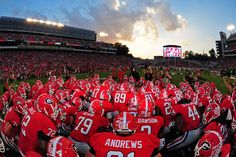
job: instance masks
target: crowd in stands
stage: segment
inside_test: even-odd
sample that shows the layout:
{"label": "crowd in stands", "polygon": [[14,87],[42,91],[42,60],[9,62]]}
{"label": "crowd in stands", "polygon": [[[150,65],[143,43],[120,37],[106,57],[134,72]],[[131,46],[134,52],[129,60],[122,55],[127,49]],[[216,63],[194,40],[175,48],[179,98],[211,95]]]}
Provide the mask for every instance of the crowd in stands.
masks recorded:
{"label": "crowd in stands", "polygon": [[89,72],[96,71],[109,71],[113,67],[118,67],[120,66],[125,67],[129,67],[131,64],[129,57],[110,54],[87,53],[71,52],[39,51],[14,51],[10,52],[9,51],[5,52],[0,52],[0,80],[6,80],[7,78],[16,79],[27,79],[33,77],[39,77],[53,75],[57,75],[76,74]]}
{"label": "crowd in stands", "polygon": [[160,61],[158,61],[154,62],[154,65],[157,66],[172,66],[182,68],[206,68],[206,65],[201,63],[202,62],[196,61],[184,60],[180,59],[176,59],[176,60],[172,58],[171,59],[165,58],[164,60]]}
{"label": "crowd in stands", "polygon": [[74,38],[64,37],[53,36],[45,35],[32,34],[20,33],[14,33],[0,32],[0,46],[3,45],[15,44],[26,45],[32,45],[51,46],[55,46],[79,48],[91,49],[100,50],[108,49],[111,50],[115,50],[113,44],[109,43],[93,41],[83,40],[78,39]]}

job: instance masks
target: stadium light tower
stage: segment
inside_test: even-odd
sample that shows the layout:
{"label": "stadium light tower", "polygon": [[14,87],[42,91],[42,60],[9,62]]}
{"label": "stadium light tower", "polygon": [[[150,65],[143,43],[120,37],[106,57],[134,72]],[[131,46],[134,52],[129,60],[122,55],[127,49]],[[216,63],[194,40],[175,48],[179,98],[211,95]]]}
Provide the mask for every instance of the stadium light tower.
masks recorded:
{"label": "stadium light tower", "polygon": [[235,29],[235,26],[232,24],[231,24],[227,26],[227,30],[231,33],[234,33]]}

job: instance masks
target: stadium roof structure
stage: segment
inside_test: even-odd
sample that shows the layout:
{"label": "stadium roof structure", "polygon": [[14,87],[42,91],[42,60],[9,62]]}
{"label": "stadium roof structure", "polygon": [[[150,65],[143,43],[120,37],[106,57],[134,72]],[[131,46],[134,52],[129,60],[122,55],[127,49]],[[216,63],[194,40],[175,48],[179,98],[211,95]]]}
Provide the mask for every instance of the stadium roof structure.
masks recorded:
{"label": "stadium roof structure", "polygon": [[176,45],[165,45],[162,47],[180,47],[182,46]]}
{"label": "stadium roof structure", "polygon": [[0,31],[7,32],[13,32],[37,34],[49,35],[56,36],[72,38],[79,39],[83,40],[96,41],[96,32],[92,30],[90,30],[79,28],[68,26],[66,26],[61,23],[52,22],[47,20],[42,20],[30,18],[25,19],[23,18],[9,17],[1,16],[0,19]]}

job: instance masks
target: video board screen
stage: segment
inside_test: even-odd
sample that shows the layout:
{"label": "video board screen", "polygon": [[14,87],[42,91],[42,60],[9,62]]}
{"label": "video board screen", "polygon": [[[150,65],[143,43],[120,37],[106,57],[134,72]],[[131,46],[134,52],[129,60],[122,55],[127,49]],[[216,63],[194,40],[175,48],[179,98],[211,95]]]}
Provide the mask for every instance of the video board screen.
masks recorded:
{"label": "video board screen", "polygon": [[163,57],[182,57],[182,48],[179,46],[164,46],[163,49]]}

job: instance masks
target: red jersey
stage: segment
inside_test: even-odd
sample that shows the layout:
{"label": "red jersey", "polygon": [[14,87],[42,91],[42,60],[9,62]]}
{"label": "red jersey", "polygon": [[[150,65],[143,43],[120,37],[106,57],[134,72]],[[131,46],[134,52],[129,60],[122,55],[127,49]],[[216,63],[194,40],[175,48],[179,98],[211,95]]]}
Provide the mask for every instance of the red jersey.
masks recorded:
{"label": "red jersey", "polygon": [[173,106],[173,116],[176,116],[177,114],[181,114],[183,118],[184,124],[182,130],[183,132],[195,129],[199,127],[200,125],[201,120],[198,112],[195,105],[192,103],[188,104],[181,104]]}
{"label": "red jersey", "polygon": [[224,144],[221,149],[221,157],[229,157],[230,155],[231,149],[231,145],[229,144]]}
{"label": "red jersey", "polygon": [[139,91],[139,96],[141,100],[148,100],[152,102],[154,102],[156,98],[155,95],[156,94],[150,91],[143,91],[145,92]]}
{"label": "red jersey", "polygon": [[70,123],[70,116],[75,116],[77,111],[77,108],[74,106],[73,106],[66,102],[65,104],[60,106],[60,110],[61,110],[59,114],[59,119],[64,123],[67,125],[71,124]]}
{"label": "red jersey", "polygon": [[175,105],[173,100],[171,99],[166,99],[160,98],[162,99],[157,99],[155,102],[156,106],[160,109],[161,113],[161,115],[164,119],[164,126],[167,127],[168,127],[173,120],[172,115],[172,106],[174,106]]}
{"label": "red jersey", "polygon": [[217,122],[213,121],[215,122],[211,122],[205,127],[204,132],[210,131],[214,131],[218,132],[221,136],[224,142],[227,138],[228,136],[227,126],[225,125],[220,124],[222,123]]}
{"label": "red jersey", "polygon": [[91,100],[89,101],[92,101],[96,99],[100,99],[100,95],[103,90],[108,90],[108,87],[104,86],[96,86],[92,91]]}
{"label": "red jersey", "polygon": [[132,97],[130,92],[126,91],[116,91],[112,93],[113,100],[114,110],[114,111],[118,111],[122,112],[123,111],[128,111],[128,104],[131,97]]}
{"label": "red jersey", "polygon": [[113,133],[109,133],[105,132],[107,133],[98,133],[93,136],[90,140],[90,144],[93,149],[95,150],[96,156],[96,157],[100,157],[109,156],[109,157],[116,156],[122,156],[127,157],[131,156],[140,157],[150,157],[152,154],[154,149],[159,147],[161,141],[157,138],[155,136],[141,133],[136,133],[132,135],[128,136],[119,136]]}
{"label": "red jersey", "polygon": [[164,121],[163,117],[159,116],[154,116],[152,117],[138,117],[137,120],[138,127],[136,131],[137,132],[144,132],[148,134],[151,134],[157,137],[161,128],[164,126]]}
{"label": "red jersey", "polygon": [[[1,131],[4,133],[4,129],[8,121],[12,126],[13,128],[14,126],[14,136],[15,138],[18,134],[19,136],[21,123],[20,115],[16,112],[14,111],[12,107],[10,107],[6,114],[2,123]],[[9,138],[11,138],[10,136]]]}
{"label": "red jersey", "polygon": [[85,97],[86,96],[86,92],[83,90],[77,89],[76,88],[71,96],[71,100],[72,100],[76,97],[80,97],[81,96]]}
{"label": "red jersey", "polygon": [[88,113],[89,112],[84,112],[82,111],[77,114],[75,122],[76,124],[74,129],[69,136],[78,141],[82,141],[83,142],[88,143],[91,136],[95,134],[97,132],[98,128],[102,127],[106,127],[106,129],[109,125],[109,120],[106,118],[102,116]]}
{"label": "red jersey", "polygon": [[41,153],[38,147],[38,143],[39,139],[38,134],[40,132],[44,133],[46,136],[50,137],[54,137],[54,136],[56,132],[56,128],[52,121],[44,114],[40,112],[35,111],[33,108],[30,108],[27,112],[27,113],[23,118],[21,124],[21,130],[19,139],[18,144],[19,147],[24,154],[29,151],[35,151],[39,153]]}

